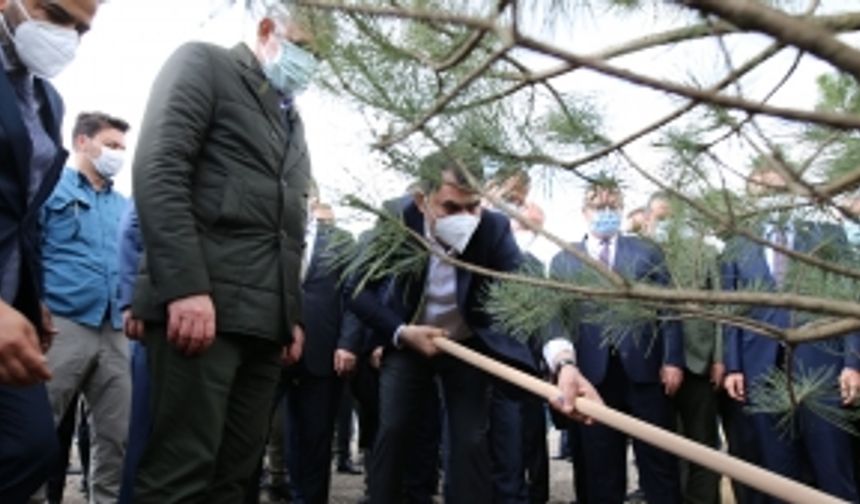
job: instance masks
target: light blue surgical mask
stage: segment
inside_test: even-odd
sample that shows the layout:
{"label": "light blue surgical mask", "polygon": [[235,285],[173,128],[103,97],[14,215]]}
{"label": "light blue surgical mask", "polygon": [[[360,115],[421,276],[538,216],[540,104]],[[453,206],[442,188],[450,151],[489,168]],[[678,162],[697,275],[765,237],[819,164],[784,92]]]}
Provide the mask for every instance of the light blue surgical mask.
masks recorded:
{"label": "light blue surgical mask", "polygon": [[844,225],[844,229],[848,240],[851,245],[856,246],[860,246],[860,226],[857,222],[851,221],[845,221]]}
{"label": "light blue surgical mask", "polygon": [[272,61],[264,62],[262,66],[264,74],[273,86],[284,94],[295,97],[306,89],[316,73],[319,63],[315,56],[308,51],[286,40],[282,40],[279,54]]}
{"label": "light blue surgical mask", "polygon": [[600,238],[613,236],[619,231],[621,223],[621,214],[618,210],[605,209],[595,211],[590,226],[591,233],[595,236]]}

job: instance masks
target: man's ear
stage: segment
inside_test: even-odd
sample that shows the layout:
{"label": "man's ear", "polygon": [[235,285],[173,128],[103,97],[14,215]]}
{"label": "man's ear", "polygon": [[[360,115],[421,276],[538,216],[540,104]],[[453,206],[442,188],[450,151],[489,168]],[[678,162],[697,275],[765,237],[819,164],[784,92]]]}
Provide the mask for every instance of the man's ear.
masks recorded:
{"label": "man's ear", "polygon": [[427,197],[423,192],[417,191],[413,195],[413,199],[417,208],[421,213],[425,212]]}
{"label": "man's ear", "polygon": [[82,134],[78,134],[73,140],[73,150],[76,152],[81,152],[86,147],[87,141],[90,139],[86,135]]}
{"label": "man's ear", "polygon": [[274,32],[276,27],[274,21],[269,18],[264,18],[258,23],[257,35],[259,40],[265,40]]}

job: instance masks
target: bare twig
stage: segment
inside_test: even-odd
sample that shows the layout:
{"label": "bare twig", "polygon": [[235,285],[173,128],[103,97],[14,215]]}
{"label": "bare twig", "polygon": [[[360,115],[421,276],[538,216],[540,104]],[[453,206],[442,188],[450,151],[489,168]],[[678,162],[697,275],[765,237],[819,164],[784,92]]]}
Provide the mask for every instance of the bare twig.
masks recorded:
{"label": "bare twig", "polygon": [[738,109],[757,114],[764,114],[789,120],[824,125],[839,129],[860,129],[860,118],[851,115],[817,111],[811,111],[773,106],[749,101],[659,79],[611,65],[591,57],[583,56],[526,36],[519,36],[516,40],[517,44],[543,54],[555,57],[571,63],[580,65],[609,76],[656,90],[678,95],[719,106]]}

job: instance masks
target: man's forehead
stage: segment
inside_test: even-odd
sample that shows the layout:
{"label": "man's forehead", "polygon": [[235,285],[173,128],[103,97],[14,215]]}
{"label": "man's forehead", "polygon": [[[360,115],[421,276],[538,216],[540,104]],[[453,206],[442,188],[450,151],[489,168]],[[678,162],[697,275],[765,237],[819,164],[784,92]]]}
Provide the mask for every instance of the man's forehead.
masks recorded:
{"label": "man's forehead", "polygon": [[590,202],[597,202],[616,201],[621,199],[621,196],[620,192],[610,189],[600,188],[589,192],[587,197]]}
{"label": "man's forehead", "polygon": [[47,5],[53,4],[59,6],[65,10],[80,23],[85,24],[89,26],[92,22],[100,2],[100,0],[45,0],[43,3]]}
{"label": "man's forehead", "polygon": [[48,22],[61,27],[74,29],[79,35],[86,33],[90,28],[101,0],[27,0],[22,3],[26,8],[30,15],[39,20]]}

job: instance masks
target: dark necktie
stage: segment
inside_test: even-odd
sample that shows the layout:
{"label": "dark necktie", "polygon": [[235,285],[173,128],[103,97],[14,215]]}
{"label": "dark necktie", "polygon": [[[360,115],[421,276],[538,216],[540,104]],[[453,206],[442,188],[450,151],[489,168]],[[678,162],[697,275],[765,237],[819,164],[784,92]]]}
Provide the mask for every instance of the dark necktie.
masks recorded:
{"label": "dark necktie", "polygon": [[610,256],[610,239],[601,239],[600,244],[601,246],[599,254],[599,260],[605,265],[611,269]]}

